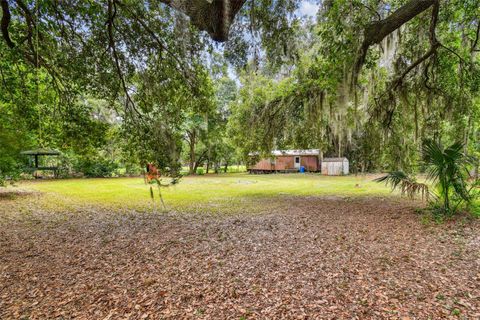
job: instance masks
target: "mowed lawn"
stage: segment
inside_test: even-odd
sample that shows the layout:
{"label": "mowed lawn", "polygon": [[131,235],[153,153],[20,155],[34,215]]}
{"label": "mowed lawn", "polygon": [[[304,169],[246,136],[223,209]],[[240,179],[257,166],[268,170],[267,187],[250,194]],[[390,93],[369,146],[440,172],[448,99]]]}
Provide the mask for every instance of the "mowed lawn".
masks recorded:
{"label": "mowed lawn", "polygon": [[[162,188],[162,194],[168,209],[182,209],[207,206],[223,209],[229,209],[232,204],[237,205],[255,199],[290,196],[331,196],[346,197],[369,196],[391,196],[396,194],[382,184],[373,181],[374,176],[324,176],[317,174],[290,174],[250,175],[246,173],[226,174],[183,177],[178,185]],[[125,208],[143,210],[152,206],[149,188],[142,178],[109,178],[107,179],[78,179],[23,182],[19,186],[24,189],[41,192],[47,199],[46,203],[52,204],[49,198],[54,197],[55,208],[83,205],[117,208]],[[158,200],[158,192],[154,185],[155,196]]]}

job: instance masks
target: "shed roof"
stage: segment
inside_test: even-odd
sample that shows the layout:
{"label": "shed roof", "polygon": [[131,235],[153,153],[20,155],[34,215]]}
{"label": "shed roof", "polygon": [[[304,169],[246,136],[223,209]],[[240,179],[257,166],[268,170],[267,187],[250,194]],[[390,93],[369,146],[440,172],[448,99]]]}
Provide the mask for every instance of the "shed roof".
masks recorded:
{"label": "shed roof", "polygon": [[27,150],[22,152],[21,153],[21,154],[26,155],[59,155],[61,154],[58,150],[40,148],[40,149]]}
{"label": "shed roof", "polygon": [[347,162],[348,160],[348,159],[344,157],[339,157],[335,158],[325,158],[321,161],[326,162],[342,162],[346,160]]}

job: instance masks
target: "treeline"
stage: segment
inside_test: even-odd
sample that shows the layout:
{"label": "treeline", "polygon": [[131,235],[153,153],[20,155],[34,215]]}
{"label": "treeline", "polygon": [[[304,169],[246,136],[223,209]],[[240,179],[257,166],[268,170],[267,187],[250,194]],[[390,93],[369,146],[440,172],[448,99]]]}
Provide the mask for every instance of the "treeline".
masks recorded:
{"label": "treeline", "polygon": [[298,12],[299,1],[282,1],[246,3],[239,12],[225,44],[220,46],[190,24],[186,17],[164,5],[152,6],[147,2],[45,2],[34,10],[34,2],[29,0],[24,8],[9,2],[8,41],[0,41],[0,179],[19,177],[25,161],[20,151],[44,147],[61,150],[60,171],[63,176],[106,176],[141,173],[146,163],[154,163],[167,175],[183,171],[191,174],[206,171],[220,172],[231,164],[247,163],[250,151],[266,155],[273,149],[319,148],[324,156],[347,156],[354,172],[369,172],[399,170],[414,172],[422,170],[418,162],[424,141],[440,140],[447,145],[457,141],[462,143],[464,153],[476,157],[480,155],[480,74],[478,5],[473,2],[435,6],[417,15],[377,44],[371,44],[366,52],[362,51],[362,29],[374,20],[388,16],[402,3],[375,1],[323,1],[315,18],[301,17]]}
{"label": "treeline", "polygon": [[63,176],[106,176],[141,173],[146,163],[155,163],[166,175],[182,171],[182,164],[189,164],[191,174],[205,164],[214,171],[237,162],[236,153],[226,134],[228,111],[227,106],[236,96],[236,82],[228,78],[225,59],[214,52],[211,40],[202,33],[191,27],[185,17],[165,6],[150,6],[147,2],[123,3],[119,2],[97,3],[87,2],[63,3],[44,2],[39,6],[28,0],[25,8],[11,2],[1,9],[3,15],[8,10],[8,41],[0,40],[0,181],[18,178],[28,165],[21,151],[42,148],[60,150],[58,175]]}
{"label": "treeline", "polygon": [[447,145],[457,142],[462,144],[464,153],[478,159],[480,155],[480,57],[478,48],[479,30],[478,7],[472,3],[440,5],[438,12],[433,8],[417,16],[368,50],[362,65],[358,68],[358,53],[362,44],[362,35],[357,31],[371,21],[373,11],[381,18],[390,15],[397,3],[382,4],[374,1],[358,7],[349,1],[325,1],[315,19],[291,27],[290,32],[295,40],[290,47],[295,50],[289,59],[282,61],[282,66],[272,73],[278,57],[265,56],[260,63],[252,59],[240,79],[242,84],[238,98],[232,105],[231,132],[235,142],[245,155],[253,151],[268,154],[271,149],[316,148],[322,150],[324,156],[345,156],[349,158],[352,172],[380,172],[398,170],[418,172],[424,169],[420,164],[423,143],[431,140],[440,141]]}

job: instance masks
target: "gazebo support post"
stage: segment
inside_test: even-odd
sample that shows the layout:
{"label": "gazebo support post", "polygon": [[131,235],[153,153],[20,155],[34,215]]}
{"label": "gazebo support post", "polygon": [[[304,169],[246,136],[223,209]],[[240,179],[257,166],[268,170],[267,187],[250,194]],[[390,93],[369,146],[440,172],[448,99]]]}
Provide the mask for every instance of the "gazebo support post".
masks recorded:
{"label": "gazebo support post", "polygon": [[35,168],[34,175],[35,179],[38,179],[38,174],[37,176],[38,170],[38,156],[36,153],[35,158]]}

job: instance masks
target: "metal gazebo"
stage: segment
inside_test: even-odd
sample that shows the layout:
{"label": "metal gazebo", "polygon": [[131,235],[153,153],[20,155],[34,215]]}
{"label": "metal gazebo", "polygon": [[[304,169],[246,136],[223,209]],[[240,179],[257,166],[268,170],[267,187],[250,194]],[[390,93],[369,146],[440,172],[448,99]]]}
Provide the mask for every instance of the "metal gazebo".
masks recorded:
{"label": "metal gazebo", "polygon": [[52,161],[51,157],[57,157],[61,154],[59,151],[51,149],[42,149],[27,150],[20,153],[29,157],[29,165],[28,170],[32,172],[36,178],[38,178],[37,171],[41,170],[46,171],[53,171],[55,177],[58,167],[56,161]]}

